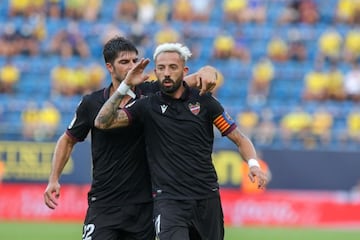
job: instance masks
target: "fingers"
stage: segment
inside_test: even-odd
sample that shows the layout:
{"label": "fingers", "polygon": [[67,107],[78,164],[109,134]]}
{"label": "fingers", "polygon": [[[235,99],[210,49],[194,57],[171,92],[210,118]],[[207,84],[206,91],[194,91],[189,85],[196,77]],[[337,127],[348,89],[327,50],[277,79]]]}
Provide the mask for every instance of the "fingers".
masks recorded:
{"label": "fingers", "polygon": [[55,209],[58,205],[58,199],[60,195],[60,194],[59,190],[49,190],[51,189],[44,191],[44,201],[47,207],[49,207],[51,209]]}
{"label": "fingers", "polygon": [[251,182],[254,183],[255,183],[255,178],[252,173],[249,173],[248,176]]}
{"label": "fingers", "polygon": [[260,189],[265,189],[268,182],[268,179],[265,173],[261,171],[261,170],[254,167],[255,168],[250,170],[252,171],[248,175],[252,183],[253,183],[257,182],[259,190]]}
{"label": "fingers", "polygon": [[201,89],[200,91],[200,95],[202,95],[206,93],[206,92],[210,92],[215,88],[216,84],[216,83],[215,79],[205,79],[200,77],[200,86],[197,86]]}
{"label": "fingers", "polygon": [[143,69],[145,69],[148,64],[150,63],[150,59],[148,58],[144,59],[143,57],[140,61],[140,64]]}

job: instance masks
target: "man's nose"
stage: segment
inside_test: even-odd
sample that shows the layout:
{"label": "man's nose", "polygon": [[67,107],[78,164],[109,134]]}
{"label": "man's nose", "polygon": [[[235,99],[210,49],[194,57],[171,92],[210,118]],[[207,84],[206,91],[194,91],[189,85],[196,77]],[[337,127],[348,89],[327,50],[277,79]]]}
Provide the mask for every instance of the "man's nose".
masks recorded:
{"label": "man's nose", "polygon": [[170,69],[169,68],[165,68],[164,72],[164,76],[167,77],[171,76],[170,75]]}

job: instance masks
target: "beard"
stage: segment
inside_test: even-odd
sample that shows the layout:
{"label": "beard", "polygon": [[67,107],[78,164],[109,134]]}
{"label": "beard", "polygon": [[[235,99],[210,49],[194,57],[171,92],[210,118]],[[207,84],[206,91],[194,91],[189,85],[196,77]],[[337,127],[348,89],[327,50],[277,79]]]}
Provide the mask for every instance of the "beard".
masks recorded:
{"label": "beard", "polygon": [[[162,92],[167,94],[171,94],[177,91],[180,87],[182,83],[182,81],[178,80],[180,81],[175,81],[169,78],[166,78],[161,81],[160,88]],[[170,82],[173,84],[170,86],[164,86],[164,82],[168,83]]]}

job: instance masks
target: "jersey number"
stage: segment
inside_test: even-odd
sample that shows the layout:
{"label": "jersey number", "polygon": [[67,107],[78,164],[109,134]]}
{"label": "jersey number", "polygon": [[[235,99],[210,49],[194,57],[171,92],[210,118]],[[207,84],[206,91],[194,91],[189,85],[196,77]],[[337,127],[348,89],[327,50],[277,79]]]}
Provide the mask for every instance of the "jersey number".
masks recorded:
{"label": "jersey number", "polygon": [[92,235],[95,229],[95,225],[93,224],[87,224],[89,225],[84,225],[83,231],[82,240],[92,240],[91,234]]}

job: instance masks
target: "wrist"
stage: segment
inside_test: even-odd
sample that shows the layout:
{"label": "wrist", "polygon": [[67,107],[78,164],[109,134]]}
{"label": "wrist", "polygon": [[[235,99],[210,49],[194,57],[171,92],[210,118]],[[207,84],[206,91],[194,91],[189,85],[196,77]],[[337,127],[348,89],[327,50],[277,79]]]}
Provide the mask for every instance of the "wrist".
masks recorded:
{"label": "wrist", "polygon": [[255,159],[251,158],[253,159],[248,159],[247,163],[248,163],[249,168],[254,167],[255,166],[260,168],[260,166],[259,162]]}
{"label": "wrist", "polygon": [[135,93],[131,90],[131,86],[127,84],[123,81],[122,81],[116,91],[120,93],[120,95],[124,95],[122,96],[128,95],[132,97],[133,98],[137,97],[136,96]]}

